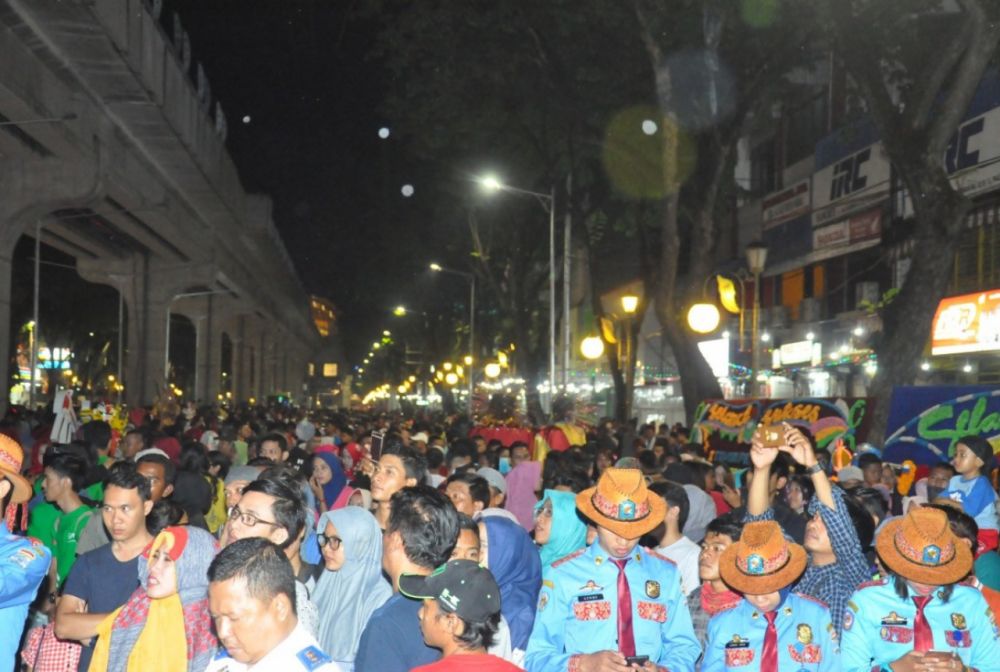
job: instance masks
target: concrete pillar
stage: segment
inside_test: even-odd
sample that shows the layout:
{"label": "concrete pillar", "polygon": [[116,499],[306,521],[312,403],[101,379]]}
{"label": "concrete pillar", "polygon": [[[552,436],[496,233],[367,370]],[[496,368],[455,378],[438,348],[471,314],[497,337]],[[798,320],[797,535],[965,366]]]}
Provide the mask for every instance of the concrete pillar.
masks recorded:
{"label": "concrete pillar", "polygon": [[19,239],[37,222],[55,210],[66,208],[89,207],[103,199],[105,170],[101,160],[102,155],[98,150],[94,162],[71,161],[51,158],[22,160],[5,159],[0,167],[0,260],[0,389],[0,413],[5,413],[8,405],[8,390],[11,377],[9,354],[11,350],[10,298],[12,283],[12,265],[10,255]]}
{"label": "concrete pillar", "polygon": [[211,403],[215,402],[222,389],[222,348],[225,331],[216,319],[210,331],[209,338],[211,345],[208,355],[206,388],[206,402]]}

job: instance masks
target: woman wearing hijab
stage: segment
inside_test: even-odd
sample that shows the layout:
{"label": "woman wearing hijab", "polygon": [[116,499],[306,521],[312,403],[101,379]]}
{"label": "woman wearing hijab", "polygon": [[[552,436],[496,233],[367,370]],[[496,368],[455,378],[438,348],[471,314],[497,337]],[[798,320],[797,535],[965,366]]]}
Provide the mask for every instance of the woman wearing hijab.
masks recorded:
{"label": "woman wearing hijab", "polygon": [[540,548],[540,558],[543,569],[548,567],[554,562],[585,546],[587,527],[577,514],[575,493],[548,489],[544,491],[543,498],[535,507],[535,542]]}
{"label": "woman wearing hijab", "polygon": [[325,567],[311,596],[320,614],[318,640],[323,650],[329,654],[344,672],[352,672],[361,636],[372,613],[392,596],[392,589],[382,574],[382,533],[373,515],[357,506],[348,506],[322,514],[316,529]]}
{"label": "woman wearing hijab", "polygon": [[524,529],[530,531],[534,526],[533,513],[534,508],[537,501],[536,492],[540,487],[542,471],[542,463],[533,461],[525,461],[520,463],[507,474],[505,478],[507,482],[507,493],[505,508],[513,514]]}
{"label": "woman wearing hijab", "polygon": [[335,454],[328,452],[318,452],[313,456],[312,476],[309,480],[310,487],[316,498],[318,507],[320,512],[336,510],[345,506],[352,491],[347,486],[347,479],[340,461]]}
{"label": "woman wearing hijab", "polygon": [[[140,586],[123,606],[110,614],[98,628],[98,640],[89,670],[95,672],[200,672],[207,668],[218,648],[208,604],[208,568],[217,551],[217,543],[213,536],[203,529],[187,526],[167,527],[157,535],[139,563]],[[183,650],[187,655],[178,655]]]}
{"label": "woman wearing hijab", "polygon": [[499,585],[501,594],[501,612],[510,627],[511,643],[515,658],[523,656],[534,622],[539,591],[541,587],[541,561],[531,539],[521,526],[503,517],[490,516],[480,519],[481,535],[481,560],[490,570]]}

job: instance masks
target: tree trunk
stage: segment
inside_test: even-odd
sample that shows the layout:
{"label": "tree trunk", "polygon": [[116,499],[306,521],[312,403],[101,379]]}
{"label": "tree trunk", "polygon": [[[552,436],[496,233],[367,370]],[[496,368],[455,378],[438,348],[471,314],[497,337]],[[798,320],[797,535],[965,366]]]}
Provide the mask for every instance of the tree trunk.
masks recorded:
{"label": "tree trunk", "polygon": [[876,400],[867,439],[879,446],[885,438],[891,397],[894,386],[913,384],[937,307],[936,297],[944,296],[947,290],[962,223],[970,203],[953,189],[941,165],[926,164],[897,167],[913,195],[916,243],[910,269],[898,295],[885,309],[882,321],[883,336],[876,351],[878,370],[869,390],[869,397]]}

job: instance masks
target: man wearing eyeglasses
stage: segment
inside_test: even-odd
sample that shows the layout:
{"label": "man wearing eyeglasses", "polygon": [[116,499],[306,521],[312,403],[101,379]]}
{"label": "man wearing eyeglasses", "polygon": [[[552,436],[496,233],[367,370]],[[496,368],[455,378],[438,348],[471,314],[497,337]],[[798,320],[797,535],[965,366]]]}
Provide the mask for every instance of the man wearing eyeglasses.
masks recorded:
{"label": "man wearing eyeglasses", "polygon": [[265,538],[279,547],[289,560],[296,575],[296,609],[299,621],[311,634],[315,635],[318,628],[318,611],[310,600],[308,586],[302,581],[303,571],[303,562],[299,553],[305,530],[306,507],[298,492],[282,480],[271,478],[259,478],[245,487],[239,500],[231,509],[222,538],[223,546],[248,538]]}

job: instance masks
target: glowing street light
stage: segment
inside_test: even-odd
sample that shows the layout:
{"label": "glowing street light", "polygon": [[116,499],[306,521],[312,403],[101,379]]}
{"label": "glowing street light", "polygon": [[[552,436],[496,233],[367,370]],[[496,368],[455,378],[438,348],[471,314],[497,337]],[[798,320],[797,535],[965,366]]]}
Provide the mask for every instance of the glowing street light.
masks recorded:
{"label": "glowing street light", "polygon": [[595,360],[601,357],[604,353],[604,341],[598,336],[588,336],[581,341],[580,349],[582,356],[588,360]]}
{"label": "glowing street light", "polygon": [[720,314],[716,306],[710,303],[697,303],[690,308],[687,315],[688,326],[697,333],[702,334],[708,334],[718,328],[720,321]]}
{"label": "glowing street light", "polygon": [[486,376],[491,379],[494,379],[500,376],[501,372],[501,366],[496,362],[489,362],[484,368],[484,372]]}
{"label": "glowing street light", "polygon": [[621,296],[621,304],[624,312],[630,315],[635,313],[637,309],[639,300],[638,296],[629,294]]}
{"label": "glowing street light", "polygon": [[401,317],[405,316],[407,314],[407,310],[405,306],[401,305],[397,305],[393,310],[394,316]]}

